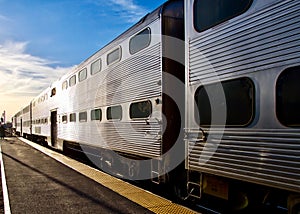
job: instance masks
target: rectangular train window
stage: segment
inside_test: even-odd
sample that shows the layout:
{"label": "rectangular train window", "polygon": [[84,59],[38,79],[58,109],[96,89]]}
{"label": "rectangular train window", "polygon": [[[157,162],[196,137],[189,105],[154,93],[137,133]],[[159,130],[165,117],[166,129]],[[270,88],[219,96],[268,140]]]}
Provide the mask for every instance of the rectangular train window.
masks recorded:
{"label": "rectangular train window", "polygon": [[111,52],[107,54],[107,65],[109,65],[120,60],[121,58],[121,47],[118,47],[118,48]]}
{"label": "rectangular train window", "polygon": [[82,122],[86,122],[87,120],[87,112],[80,112],[79,115],[79,121]]}
{"label": "rectangular train window", "polygon": [[137,34],[131,38],[129,44],[129,48],[130,54],[132,54],[136,53],[141,50],[149,46],[151,39],[151,33],[150,28],[147,28]]}
{"label": "rectangular train window", "polygon": [[239,1],[233,0],[194,0],[194,25],[195,29],[199,32],[203,31],[219,24],[226,21],[243,13],[251,6],[252,0],[237,0]]}
{"label": "rectangular train window", "polygon": [[109,107],[107,109],[107,120],[121,120],[122,118],[122,107],[119,105],[115,106]]}
{"label": "rectangular train window", "polygon": [[78,75],[79,82],[80,82],[86,79],[87,77],[87,69],[86,68],[82,70],[81,70]]}
{"label": "rectangular train window", "polygon": [[98,59],[98,60],[92,63],[91,66],[91,75],[93,75],[101,71],[101,59]]}
{"label": "rectangular train window", "polygon": [[70,113],[70,122],[76,122],[76,113],[72,113],[71,115]]}
{"label": "rectangular train window", "polygon": [[[198,124],[202,126],[245,126],[249,125],[252,121],[254,117],[254,104],[255,100],[254,89],[254,85],[252,81],[248,78],[240,78],[237,79],[226,81],[220,83],[215,83],[204,86],[200,86],[197,90],[194,97],[196,102],[195,109],[195,118]],[[220,118],[225,118],[224,115],[219,115],[223,112],[227,113],[226,114],[226,121],[224,121]],[[215,105],[214,106],[214,112],[212,112],[211,104]],[[224,91],[224,93],[220,93],[220,89]]]}
{"label": "rectangular train window", "polygon": [[[52,97],[56,95],[56,88],[52,88],[50,97]],[[43,102],[45,98],[45,97],[43,95],[42,100]]]}
{"label": "rectangular train window", "polygon": [[62,85],[62,90],[66,90],[68,88],[68,84],[67,80],[63,82]]}
{"label": "rectangular train window", "polygon": [[146,101],[144,101],[133,103],[130,105],[130,118],[132,119],[147,118],[151,115],[152,111],[152,105],[150,101],[148,100]]}
{"label": "rectangular train window", "polygon": [[101,121],[102,119],[102,113],[101,109],[95,109],[91,111],[91,120],[97,120]]}
{"label": "rectangular train window", "polygon": [[62,118],[62,123],[67,123],[67,115],[63,115]]}
{"label": "rectangular train window", "polygon": [[279,120],[283,125],[290,127],[300,127],[300,98],[299,94],[300,90],[300,66],[297,67],[289,68],[281,73],[277,80],[276,87],[276,113]]}
{"label": "rectangular train window", "polygon": [[69,80],[69,86],[71,87],[75,85],[76,83],[76,75],[73,75]]}

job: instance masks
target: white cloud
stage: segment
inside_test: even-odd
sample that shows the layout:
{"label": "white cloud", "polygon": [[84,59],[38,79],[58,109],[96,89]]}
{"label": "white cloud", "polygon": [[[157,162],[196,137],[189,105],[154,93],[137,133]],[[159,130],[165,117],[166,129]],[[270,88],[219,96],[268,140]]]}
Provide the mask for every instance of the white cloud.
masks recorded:
{"label": "white cloud", "polygon": [[110,0],[110,2],[113,7],[112,9],[118,13],[121,16],[126,19],[127,22],[132,23],[136,22],[147,13],[146,9],[145,9],[141,6],[138,5],[133,2],[133,0]]}
{"label": "white cloud", "polygon": [[[14,108],[20,109],[29,103],[18,103],[18,100],[25,100],[28,102],[49,86],[53,82],[73,68],[50,67],[55,63],[26,53],[27,42],[20,42],[8,41],[0,45],[0,111],[5,110],[10,110]],[[15,112],[8,112],[14,115]],[[20,106],[16,106],[16,102]],[[13,104],[14,106],[9,106]]]}
{"label": "white cloud", "polygon": [[5,16],[0,14],[0,20],[5,21],[12,21],[7,17]]}

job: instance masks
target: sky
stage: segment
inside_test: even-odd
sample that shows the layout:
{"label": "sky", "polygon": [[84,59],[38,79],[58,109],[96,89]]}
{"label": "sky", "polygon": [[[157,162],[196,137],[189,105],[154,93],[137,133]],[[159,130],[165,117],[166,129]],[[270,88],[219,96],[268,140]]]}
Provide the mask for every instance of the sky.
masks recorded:
{"label": "sky", "polygon": [[28,104],[32,99],[38,95],[53,82],[86,59],[134,24],[149,12],[150,12],[168,0],[0,0],[0,117],[3,111],[6,111],[6,120],[10,122],[12,116]]}

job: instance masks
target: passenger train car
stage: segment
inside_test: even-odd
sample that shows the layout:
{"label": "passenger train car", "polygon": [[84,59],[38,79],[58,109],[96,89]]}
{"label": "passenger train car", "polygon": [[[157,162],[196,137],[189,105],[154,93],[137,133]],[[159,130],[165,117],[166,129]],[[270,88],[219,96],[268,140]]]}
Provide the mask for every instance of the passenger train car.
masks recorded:
{"label": "passenger train car", "polygon": [[273,199],[287,201],[291,213],[299,212],[300,172],[300,134],[299,130],[300,122],[300,85],[300,24],[300,2],[287,0],[268,0],[264,1],[256,0],[229,1],[207,0],[189,0],[185,2],[186,46],[186,121],[185,128],[187,151],[186,167],[189,173],[188,184],[189,193],[198,198],[208,194],[228,200],[233,199],[242,202],[236,207],[241,209],[256,201],[262,203],[276,203]]}
{"label": "passenger train car", "polygon": [[81,150],[99,164],[101,168],[128,179],[150,179],[155,183],[166,183],[182,199],[212,200],[228,204],[230,212],[263,206],[275,208],[284,212],[300,213],[300,114],[298,110],[300,106],[300,36],[300,2],[293,0],[171,0],[143,18],[136,24],[54,83],[13,117],[15,128],[19,134],[60,150]]}
{"label": "passenger train car", "polygon": [[[179,63],[166,57],[174,47],[169,38],[175,38],[182,43],[184,36],[183,1],[170,1],[144,17],[139,22],[78,66],[55,82],[15,116],[16,129],[19,134],[41,142],[45,141],[47,145],[60,150],[67,149],[82,150],[86,153],[97,156],[102,167],[109,167],[122,166],[122,171],[116,172],[130,178],[152,178],[154,182],[159,183],[166,180],[166,170],[173,166],[172,161],[177,159],[170,156],[175,154],[167,153],[174,144],[183,126],[176,116],[179,112],[177,105],[167,94],[174,89],[180,89],[178,96],[181,100],[181,106],[184,107],[184,44],[180,45],[177,56],[181,58]],[[184,155],[184,143],[182,140],[179,145],[181,154]],[[174,77],[174,79],[168,78],[167,74]],[[147,172],[139,173],[146,168]],[[181,82],[181,86],[174,83]]]}

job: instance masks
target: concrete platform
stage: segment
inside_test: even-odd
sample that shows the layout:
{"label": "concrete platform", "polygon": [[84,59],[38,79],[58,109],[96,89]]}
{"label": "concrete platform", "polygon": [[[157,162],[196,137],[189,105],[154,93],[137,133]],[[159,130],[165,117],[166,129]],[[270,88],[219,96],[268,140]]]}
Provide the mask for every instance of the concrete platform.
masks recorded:
{"label": "concrete platform", "polygon": [[[65,156],[61,154],[24,139],[12,138],[1,140],[1,146],[3,162],[8,193],[9,207],[4,207],[6,213],[101,213],[195,213],[194,211],[177,204],[116,178],[102,172]],[[4,205],[7,203],[4,199]]]}

